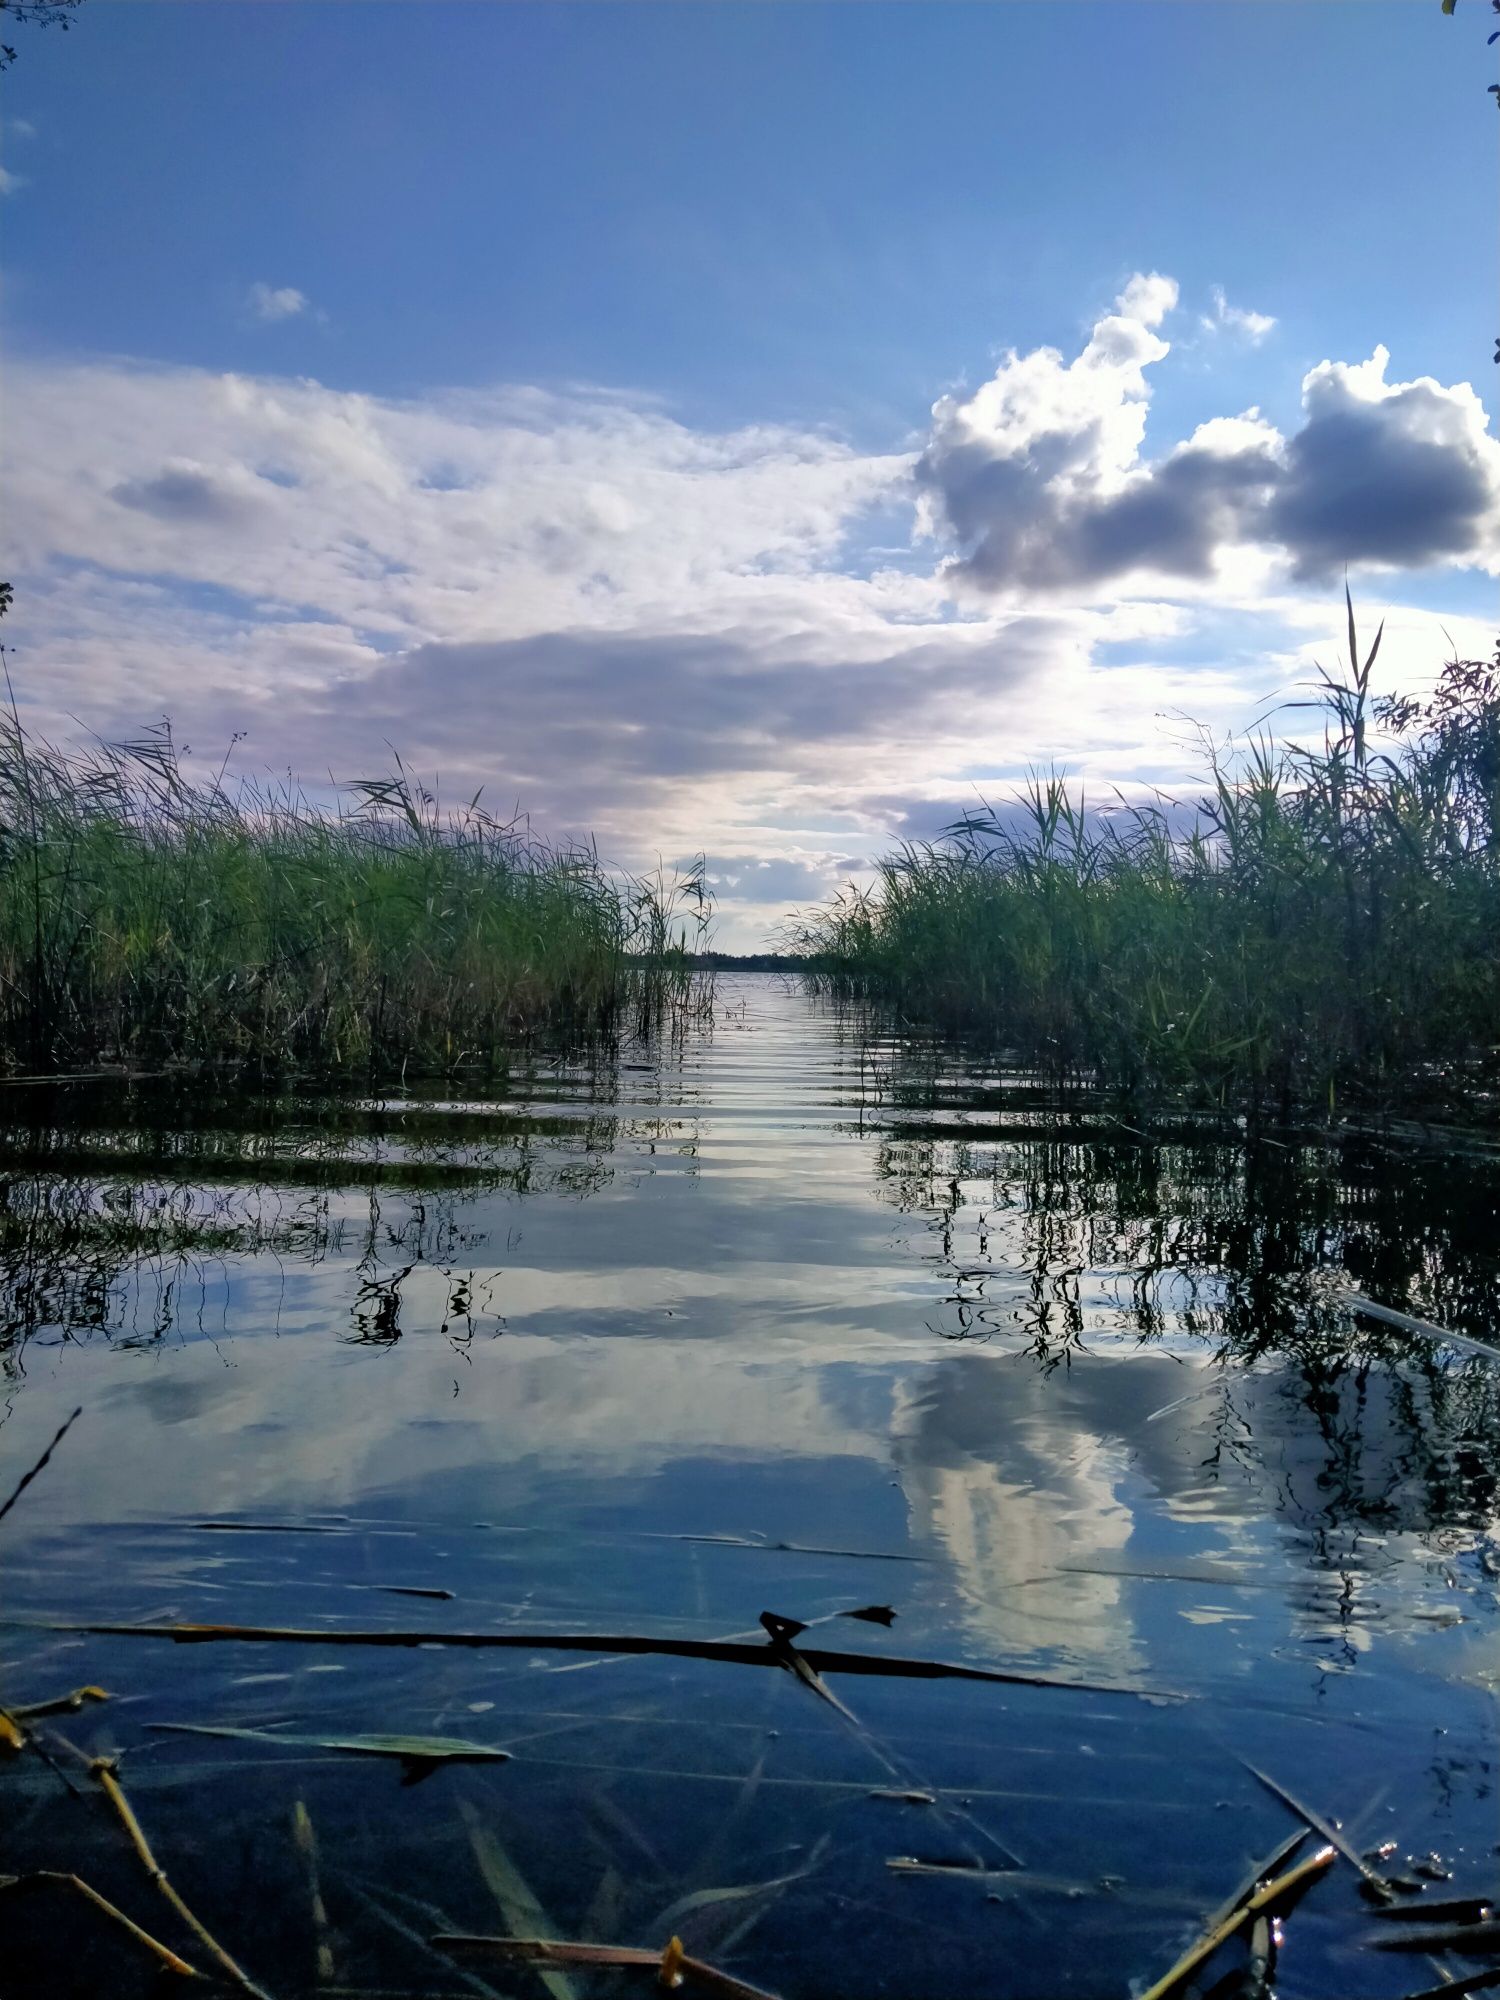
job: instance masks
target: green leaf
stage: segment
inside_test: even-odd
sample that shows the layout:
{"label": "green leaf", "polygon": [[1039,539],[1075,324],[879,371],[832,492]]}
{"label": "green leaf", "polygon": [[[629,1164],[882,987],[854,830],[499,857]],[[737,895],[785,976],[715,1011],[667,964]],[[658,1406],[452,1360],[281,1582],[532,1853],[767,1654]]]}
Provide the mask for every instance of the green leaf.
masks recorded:
{"label": "green leaf", "polygon": [[446,1762],[508,1762],[510,1752],[465,1739],[436,1736],[389,1734],[327,1736],[223,1725],[200,1725],[164,1722],[149,1724],[150,1729],[173,1733],[185,1733],[268,1744],[392,1758],[409,1765],[434,1765]]}

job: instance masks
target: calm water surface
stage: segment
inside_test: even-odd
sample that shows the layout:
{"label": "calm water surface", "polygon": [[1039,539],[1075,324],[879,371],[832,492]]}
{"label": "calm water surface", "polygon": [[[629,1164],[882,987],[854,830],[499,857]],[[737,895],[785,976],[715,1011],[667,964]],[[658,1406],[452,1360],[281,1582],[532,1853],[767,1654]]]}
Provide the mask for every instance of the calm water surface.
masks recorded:
{"label": "calm water surface", "polygon": [[[504,1932],[689,1949],[782,1996],[1124,1996],[1149,1984],[1296,1820],[1253,1765],[1385,1859],[1436,1898],[1500,1888],[1495,1762],[1500,1401],[1491,1364],[1354,1323],[1336,1293],[1347,1283],[1479,1337],[1500,1338],[1500,1158],[1405,1138],[1302,1149],[1132,1128],[1049,1104],[1027,1081],[840,1018],[767,977],[720,983],[714,1024],[673,1049],[529,1069],[483,1099],[416,1090],[352,1105],[289,1101],[231,1115],[194,1099],[7,1091],[0,1141],[0,1490],[7,1490],[75,1404],[85,1415],[0,1529],[0,1698],[19,1705],[97,1682],[112,1698],[50,1724],[60,1777],[29,1753],[0,1767],[0,1871],[76,1870],[191,1957],[72,1748],[112,1754],[168,1874],[271,1993],[587,1995],[629,1990],[619,1977],[446,1958],[427,1943],[434,1932]],[[762,1612],[807,1623],[802,1646],[968,1664],[1088,1687],[829,1675],[844,1712],[787,1672],[719,1658],[232,1642],[189,1646],[59,1627],[185,1621],[349,1630],[762,1640]],[[1289,2000],[1402,1995],[1437,1981],[1432,1961],[1374,1951],[1379,1922],[1343,1863],[1291,1917],[1275,1990]],[[45,1890],[11,1900],[0,1950],[3,1995],[154,1992],[152,1963],[90,1913]],[[373,1733],[457,1736],[511,1758],[420,1771],[327,1744]]]}

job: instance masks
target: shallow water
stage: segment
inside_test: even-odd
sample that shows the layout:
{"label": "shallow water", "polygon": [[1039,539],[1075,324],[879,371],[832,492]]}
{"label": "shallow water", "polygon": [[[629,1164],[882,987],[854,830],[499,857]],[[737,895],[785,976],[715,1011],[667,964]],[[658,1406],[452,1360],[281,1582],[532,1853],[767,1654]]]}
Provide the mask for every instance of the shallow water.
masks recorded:
{"label": "shallow water", "polygon": [[[1156,1136],[1051,1102],[1026,1079],[860,1025],[764,977],[720,982],[715,1023],[668,1050],[528,1069],[481,1099],[412,1090],[379,1100],[222,1107],[179,1094],[7,1091],[0,1137],[0,1492],[78,1404],[85,1414],[0,1529],[0,1699],[19,1705],[98,1682],[112,1698],[42,1726],[80,1796],[30,1753],[0,1766],[0,1871],[76,1870],[187,1957],[203,1957],[158,1899],[73,1750],[121,1754],[124,1786],[182,1894],[271,1993],[574,1994],[628,1990],[622,1977],[445,1957],[434,1932],[529,1934],[688,1950],[780,1995],[1121,1996],[1150,1984],[1296,1820],[1254,1765],[1399,1872],[1435,1853],[1427,1899],[1497,1890],[1494,1715],[1500,1379],[1491,1364],[1350,1319],[1343,1283],[1481,1338],[1500,1339],[1500,1157],[1400,1137],[1297,1149],[1187,1128]],[[832,1702],[775,1664],[643,1654],[158,1640],[58,1628],[180,1621],[363,1631],[751,1640],[765,1611],[812,1625],[799,1646],[981,1667],[1089,1687],[827,1674]],[[1275,1989],[1287,2000],[1401,1995],[1436,1982],[1433,1962],[1370,1948],[1403,1927],[1377,1918],[1342,1861],[1290,1918]],[[8,1900],[0,1993],[125,1995],[153,1990],[153,1961],[94,1916],[48,1888]],[[422,1770],[325,1746],[374,1733],[458,1737],[511,1758]],[[185,1734],[166,1723],[326,1740]],[[891,1626],[840,1615],[873,1604],[895,1612]]]}

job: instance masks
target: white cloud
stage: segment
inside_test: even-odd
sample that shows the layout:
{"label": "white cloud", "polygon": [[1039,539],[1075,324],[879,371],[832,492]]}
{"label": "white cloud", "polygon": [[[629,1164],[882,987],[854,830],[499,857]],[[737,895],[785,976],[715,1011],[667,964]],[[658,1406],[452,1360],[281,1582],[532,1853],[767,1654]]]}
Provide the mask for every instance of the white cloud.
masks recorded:
{"label": "white cloud", "polygon": [[1312,580],[1352,564],[1413,567],[1442,561],[1500,565],[1500,451],[1474,389],[1430,379],[1388,385],[1383,347],[1367,363],[1321,363],[1303,382],[1304,424],[1288,439],[1255,412],[1212,420],[1152,461],[1141,456],[1151,389],[1145,371],[1167,357],[1170,345],[1153,331],[1176,295],[1168,280],[1135,278],[1071,363],[1051,348],[1005,355],[993,378],[967,398],[945,397],[934,407],[931,435],[916,469],[929,527],[950,532],[962,549],[948,571],[955,586],[988,595],[1092,592],[1185,583],[1221,586],[1260,562]]}
{"label": "white cloud", "polygon": [[1117,312],[1124,318],[1138,321],[1147,327],[1155,327],[1178,305],[1179,287],[1175,279],[1153,272],[1148,274],[1137,273],[1132,276],[1117,300]]}
{"label": "white cloud", "polygon": [[0,197],[14,193],[27,184],[25,178],[16,174],[0,165]]}
{"label": "white cloud", "polygon": [[1388,350],[1378,345],[1369,361],[1357,364],[1322,361],[1303,382],[1304,426],[1287,442],[1286,473],[1274,497],[1268,531],[1289,550],[1298,575],[1330,574],[1342,562],[1361,559],[1393,566],[1411,566],[1445,560],[1470,560],[1492,571],[1500,570],[1500,444],[1489,433],[1485,409],[1470,384],[1444,386],[1428,376],[1401,383],[1387,383]]}
{"label": "white cloud", "polygon": [[1200,315],[1200,325],[1209,332],[1229,331],[1240,334],[1253,345],[1259,345],[1274,329],[1278,323],[1275,317],[1228,304],[1223,286],[1216,285],[1211,288],[1213,307],[1211,314]]}
{"label": "white cloud", "polygon": [[[247,727],[244,763],[347,778],[385,765],[390,741],[449,789],[527,807],[549,832],[595,830],[606,855],[635,866],[709,845],[735,923],[726,941],[750,945],[847,862],[1038,765],[1064,761],[1099,787],[1182,779],[1185,754],[1160,717],[1187,710],[1222,729],[1255,713],[1269,684],[1301,672],[1301,647],[1334,627],[1334,591],[1312,623],[1292,584],[1343,563],[1481,559],[1499,481],[1481,404],[1468,387],[1387,382],[1385,356],[1310,372],[1302,427],[1286,440],[1255,411],[1214,418],[1151,460],[1143,455],[1150,382],[1177,287],[1157,275],[1133,279],[1076,356],[1012,353],[973,395],[939,403],[926,452],[860,453],[826,431],[766,424],[706,432],[620,393],[523,388],[382,398],[282,378],[120,364],[11,363],[7,477],[22,698],[46,728],[131,731],[165,710],[205,755]],[[890,549],[892,507],[921,503],[930,528],[961,543],[956,564]],[[1193,639],[1210,605],[1238,622],[1242,662],[1262,632],[1281,658],[1250,670]]]}
{"label": "white cloud", "polygon": [[257,281],[249,287],[246,303],[254,317],[264,322],[275,322],[302,315],[312,310],[309,300],[301,291],[293,287],[272,287],[262,281]]}

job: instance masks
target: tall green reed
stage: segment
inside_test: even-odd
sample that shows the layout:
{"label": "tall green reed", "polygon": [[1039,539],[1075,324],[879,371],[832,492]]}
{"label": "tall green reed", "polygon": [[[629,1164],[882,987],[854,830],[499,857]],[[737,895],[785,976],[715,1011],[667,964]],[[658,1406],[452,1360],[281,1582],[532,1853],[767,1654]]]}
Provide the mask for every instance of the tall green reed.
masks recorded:
{"label": "tall green reed", "polygon": [[30,736],[13,708],[0,719],[0,1064],[42,1072],[101,1062],[225,1061],[269,1070],[372,1071],[483,1062],[538,1029],[582,1034],[680,1017],[702,1003],[702,976],[693,968],[711,914],[700,869],[682,878],[625,879],[604,868],[591,845],[548,845],[522,820],[500,821],[474,799],[450,811],[397,760],[390,775],[353,784],[334,809],[311,801],[298,787],[230,783],[227,763],[207,782],[188,776],[168,725],[131,742],[63,752]]}
{"label": "tall green reed", "polygon": [[1236,746],[1206,744],[1206,794],[1186,816],[1165,801],[1096,810],[1057,776],[1036,777],[1004,807],[974,811],[933,843],[908,843],[880,863],[875,884],[802,916],[790,935],[814,983],[890,1002],[910,1016],[982,1031],[1049,1071],[1125,1089],[1169,1091],[1237,1108],[1472,1100],[1500,1085],[1500,662],[1450,661],[1427,700],[1378,699],[1371,688],[1377,641],[1362,654],[1350,606],[1348,667],[1318,682],[1321,741],[1278,741],[1264,724]]}

